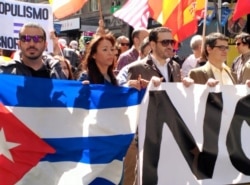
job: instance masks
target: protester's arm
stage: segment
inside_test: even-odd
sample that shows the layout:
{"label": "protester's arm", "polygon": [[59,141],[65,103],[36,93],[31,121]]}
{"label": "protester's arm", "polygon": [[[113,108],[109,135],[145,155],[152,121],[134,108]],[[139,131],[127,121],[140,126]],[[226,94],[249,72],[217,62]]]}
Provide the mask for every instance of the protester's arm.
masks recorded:
{"label": "protester's arm", "polygon": [[98,23],[99,23],[99,25],[96,31],[97,36],[98,35],[102,35],[105,34],[105,30],[104,26],[105,28],[104,24],[104,20],[102,19],[100,19]]}
{"label": "protester's arm", "polygon": [[126,85],[126,84],[128,80],[128,67],[126,66],[122,68],[119,72],[116,78],[118,82],[118,84],[122,86],[125,85]]}
{"label": "protester's arm", "polygon": [[56,55],[61,55],[61,51],[58,43],[58,36],[57,38],[54,31],[52,32],[50,32],[50,39],[52,40],[53,44],[53,54]]}

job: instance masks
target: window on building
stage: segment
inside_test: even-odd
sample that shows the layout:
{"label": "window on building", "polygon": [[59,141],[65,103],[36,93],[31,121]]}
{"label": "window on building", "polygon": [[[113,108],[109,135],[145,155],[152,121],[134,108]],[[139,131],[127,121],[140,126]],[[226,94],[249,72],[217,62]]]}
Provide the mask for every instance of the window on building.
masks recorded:
{"label": "window on building", "polygon": [[89,2],[90,7],[90,11],[98,11],[98,0],[91,0],[89,1],[90,3]]}

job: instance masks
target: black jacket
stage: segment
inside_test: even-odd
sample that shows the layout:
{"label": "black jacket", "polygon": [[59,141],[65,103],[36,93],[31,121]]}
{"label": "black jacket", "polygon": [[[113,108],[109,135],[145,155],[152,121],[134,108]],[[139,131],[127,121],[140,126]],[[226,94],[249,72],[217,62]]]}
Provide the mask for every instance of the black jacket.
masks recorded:
{"label": "black jacket", "polygon": [[40,77],[45,78],[62,79],[66,79],[66,77],[63,72],[60,65],[59,61],[52,59],[54,58],[48,57],[43,60],[44,62],[44,66],[40,69],[36,71],[29,67],[25,65],[20,61],[14,60],[7,62],[1,63],[0,66],[0,73],[5,74],[10,74],[26,76]]}

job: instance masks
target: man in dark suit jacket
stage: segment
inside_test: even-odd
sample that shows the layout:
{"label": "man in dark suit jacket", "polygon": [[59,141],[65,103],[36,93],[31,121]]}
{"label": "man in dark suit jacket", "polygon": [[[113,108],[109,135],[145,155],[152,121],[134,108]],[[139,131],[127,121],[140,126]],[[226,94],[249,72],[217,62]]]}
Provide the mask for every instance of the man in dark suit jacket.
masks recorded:
{"label": "man in dark suit jacket", "polygon": [[216,84],[227,85],[232,85],[236,83],[236,82],[232,74],[230,69],[225,63],[227,56],[229,48],[228,43],[228,37],[220,33],[211,33],[205,37],[204,50],[207,59],[207,63],[203,66],[193,69],[189,72],[189,77],[194,80],[194,83],[203,84],[207,84],[210,86],[215,86]]}
{"label": "man in dark suit jacket", "polygon": [[[127,72],[125,76],[125,80],[128,86],[138,88],[136,89],[146,88],[151,78],[154,76],[161,78],[165,82],[181,82],[181,77],[180,68],[179,64],[171,59],[172,58],[175,42],[173,38],[171,30],[165,27],[159,27],[151,30],[149,34],[149,43],[151,48],[151,52],[148,56],[141,60],[134,62],[128,65]],[[133,184],[137,184],[136,179],[134,172],[136,167],[135,166],[137,162],[136,158],[138,151],[136,144],[133,141],[125,157],[124,170],[124,185],[128,184],[129,185]],[[149,160],[157,156],[151,156],[152,153],[150,143],[144,147],[144,156],[148,157]],[[119,79],[119,76],[123,76],[120,74],[118,74],[118,78],[119,84],[124,84],[124,80]],[[146,140],[151,140],[150,135],[146,134]],[[154,132],[161,133],[161,131],[158,131],[156,126]],[[153,174],[147,174],[145,173],[144,177],[150,176]],[[157,177],[157,169],[153,169],[155,173]],[[159,147],[159,151],[161,141],[158,141]],[[144,182],[148,180],[146,178]],[[156,165],[158,165],[158,161]],[[144,169],[143,172],[144,175]]]}
{"label": "man in dark suit jacket", "polygon": [[151,53],[146,57],[141,60],[139,60],[128,65],[126,71],[118,74],[117,78],[120,85],[124,85],[127,83],[128,86],[138,88],[136,89],[145,88],[150,80],[154,76],[163,78],[163,82],[181,82],[181,78],[180,67],[178,63],[171,59],[173,51],[173,47],[175,43],[171,31],[167,28],[159,27],[161,28],[156,28],[152,30],[149,35],[149,40],[151,49]]}

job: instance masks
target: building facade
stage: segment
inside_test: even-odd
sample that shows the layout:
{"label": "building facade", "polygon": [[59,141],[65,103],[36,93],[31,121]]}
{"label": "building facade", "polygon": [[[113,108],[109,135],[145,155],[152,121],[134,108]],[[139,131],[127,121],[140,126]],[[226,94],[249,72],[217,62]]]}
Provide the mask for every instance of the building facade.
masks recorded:
{"label": "building facade", "polygon": [[[129,36],[131,28],[125,23],[119,19],[116,18],[112,15],[114,11],[114,7],[120,7],[117,5],[121,5],[127,0],[100,0],[100,6],[101,10],[99,12],[99,7],[98,0],[88,0],[85,4],[79,11],[72,15],[64,18],[60,20],[54,19],[54,24],[61,24],[61,31],[59,36],[69,38],[70,40],[75,39],[79,39],[84,32],[95,32],[98,26],[98,23],[100,19],[100,12],[101,12],[105,24],[105,28],[111,31],[116,36],[124,35]],[[19,0],[19,1],[35,3],[49,3],[49,0]]]}

